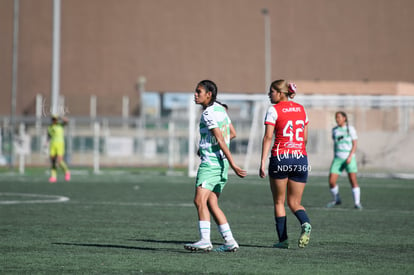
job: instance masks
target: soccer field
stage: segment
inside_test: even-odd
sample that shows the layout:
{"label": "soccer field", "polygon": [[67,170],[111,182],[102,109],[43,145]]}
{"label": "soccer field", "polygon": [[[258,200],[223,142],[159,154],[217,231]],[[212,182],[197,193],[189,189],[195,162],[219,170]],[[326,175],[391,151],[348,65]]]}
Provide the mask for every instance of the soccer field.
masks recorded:
{"label": "soccer field", "polygon": [[[307,209],[313,228],[310,244],[303,250],[294,245],[288,250],[272,249],[272,244],[277,240],[273,216],[272,201],[267,179],[252,176],[242,179],[232,176],[221,198],[221,206],[227,215],[235,237],[241,246],[237,253],[193,253],[183,249],[183,243],[198,241],[197,214],[192,202],[194,193],[194,179],[183,176],[168,176],[162,172],[148,169],[115,171],[106,171],[96,176],[85,170],[74,171],[70,184],[59,180],[57,184],[49,184],[44,170],[27,171],[25,176],[0,172],[0,274],[7,274],[198,274],[414,274],[414,199],[414,182],[409,180],[360,178],[361,198],[364,207],[363,211],[354,210],[350,187],[345,177],[341,177],[339,182],[343,205],[330,210],[323,207],[331,199],[327,185],[327,178],[311,176],[305,190],[303,204]],[[299,224],[293,214],[288,212],[288,232],[291,243],[295,244],[300,232]],[[216,246],[222,243],[213,221],[212,226],[212,242]]]}

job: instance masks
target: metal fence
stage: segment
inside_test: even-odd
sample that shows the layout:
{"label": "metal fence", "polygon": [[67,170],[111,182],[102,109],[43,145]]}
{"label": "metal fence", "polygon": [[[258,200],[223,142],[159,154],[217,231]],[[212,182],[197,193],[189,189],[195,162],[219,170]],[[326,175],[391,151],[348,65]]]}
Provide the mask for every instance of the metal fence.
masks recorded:
{"label": "metal fence", "polygon": [[[187,107],[179,107],[168,112],[166,116],[118,117],[71,117],[66,129],[66,159],[69,165],[90,167],[97,171],[104,166],[161,166],[173,169],[179,167],[188,167],[190,158],[195,157],[196,149],[190,145],[192,136],[198,136],[197,129],[190,127],[190,118],[195,116],[190,110],[192,104],[191,99]],[[414,165],[409,159],[410,152],[414,152],[414,97],[372,96],[299,96],[294,100],[304,105],[310,118],[308,152],[313,171],[327,171],[333,155],[330,134],[331,129],[335,124],[334,113],[339,110],[347,112],[350,120],[350,124],[354,125],[359,135],[357,155],[360,170],[388,172],[397,171],[414,171]],[[35,116],[32,117],[15,117],[16,125],[12,128],[10,117],[0,117],[0,165],[18,165],[22,172],[25,166],[49,166],[46,142],[46,131],[50,118]],[[236,95],[224,97],[231,102],[229,112],[238,135],[231,145],[231,149],[237,161],[248,166],[251,172],[256,171],[260,158],[263,117],[268,101],[266,96],[259,96],[249,101],[240,100]],[[198,111],[194,122],[198,124]],[[253,121],[255,111],[258,115]]]}

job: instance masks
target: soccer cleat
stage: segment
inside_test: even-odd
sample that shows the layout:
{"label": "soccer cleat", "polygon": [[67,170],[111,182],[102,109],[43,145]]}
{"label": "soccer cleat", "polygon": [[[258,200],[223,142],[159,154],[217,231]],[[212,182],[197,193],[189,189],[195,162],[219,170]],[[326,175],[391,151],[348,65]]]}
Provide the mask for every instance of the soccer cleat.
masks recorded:
{"label": "soccer cleat", "polygon": [[363,208],[361,204],[357,204],[353,207],[358,210],[362,210]]}
{"label": "soccer cleat", "polygon": [[200,241],[193,243],[183,245],[186,250],[195,251],[206,251],[206,252],[210,251],[213,247],[211,243],[212,242],[208,242],[200,240]]}
{"label": "soccer cleat", "polygon": [[289,247],[289,243],[287,238],[286,240],[285,240],[281,242],[276,243],[272,246],[275,248],[284,249],[288,249]]}
{"label": "soccer cleat", "polygon": [[339,196],[339,193],[336,197],[336,200],[332,201],[328,203],[327,203],[326,207],[329,208],[331,208],[337,205],[340,205],[341,204],[341,200]]}
{"label": "soccer cleat", "polygon": [[213,250],[213,251],[218,252],[236,252],[239,248],[239,244],[238,246],[237,242],[232,243],[234,244],[224,244],[221,246]]}
{"label": "soccer cleat", "polygon": [[335,201],[330,201],[332,202],[328,202],[326,205],[326,208],[332,208],[337,205],[339,204]]}
{"label": "soccer cleat", "polygon": [[50,177],[49,179],[49,183],[56,183],[57,179],[56,177]]}
{"label": "soccer cleat", "polygon": [[312,228],[310,224],[306,222],[307,223],[302,224],[302,229],[301,234],[298,241],[298,246],[299,248],[303,248],[307,246],[309,242],[310,238],[311,230]]}
{"label": "soccer cleat", "polygon": [[66,172],[65,175],[65,181],[70,181],[71,177],[71,176],[70,172]]}

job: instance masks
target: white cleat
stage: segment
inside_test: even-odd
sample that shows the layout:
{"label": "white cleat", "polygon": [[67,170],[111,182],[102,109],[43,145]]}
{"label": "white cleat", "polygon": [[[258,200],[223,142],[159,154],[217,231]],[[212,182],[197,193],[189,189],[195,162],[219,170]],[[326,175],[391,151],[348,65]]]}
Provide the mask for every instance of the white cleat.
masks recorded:
{"label": "white cleat", "polygon": [[199,241],[197,242],[183,245],[186,250],[193,251],[203,251],[207,252],[212,250],[213,246],[212,246],[211,242],[201,241]]}

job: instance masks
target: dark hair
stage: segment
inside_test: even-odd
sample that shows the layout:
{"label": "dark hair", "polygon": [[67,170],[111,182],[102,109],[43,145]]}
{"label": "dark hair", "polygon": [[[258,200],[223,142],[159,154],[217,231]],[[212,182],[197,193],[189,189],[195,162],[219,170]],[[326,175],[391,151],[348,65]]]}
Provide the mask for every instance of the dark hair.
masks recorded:
{"label": "dark hair", "polygon": [[337,111],[335,115],[336,116],[338,114],[342,115],[345,119],[346,124],[347,128],[347,132],[349,136],[350,135],[349,128],[348,118],[346,113],[343,111]]}
{"label": "dark hair", "polygon": [[219,104],[224,106],[221,102],[217,101],[217,96],[218,90],[217,86],[213,81],[209,80],[202,80],[197,84],[197,88],[198,86],[202,86],[206,91],[207,92],[211,92],[212,94],[212,99],[209,105],[211,105],[215,102],[219,103]]}

